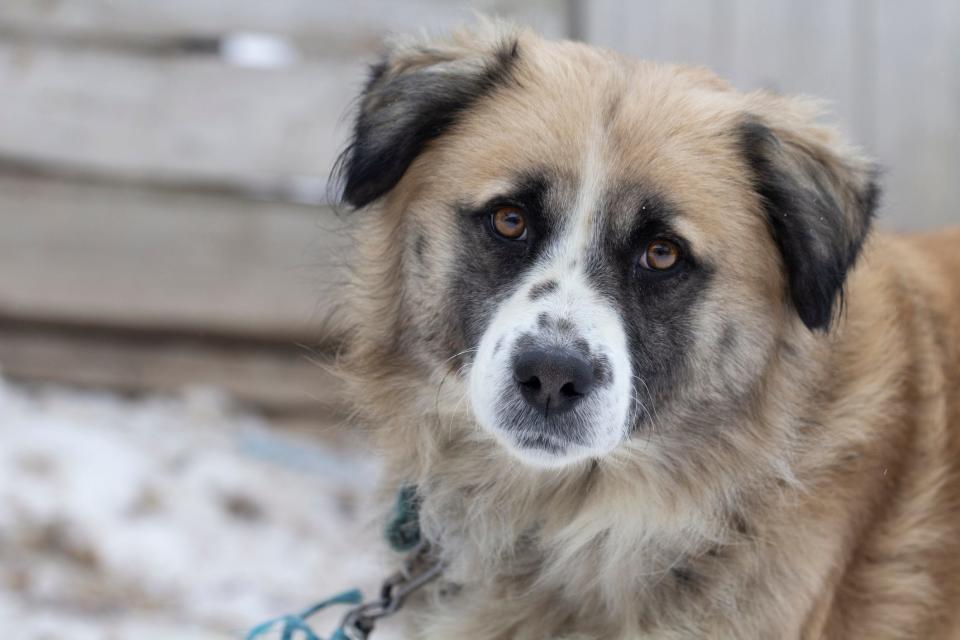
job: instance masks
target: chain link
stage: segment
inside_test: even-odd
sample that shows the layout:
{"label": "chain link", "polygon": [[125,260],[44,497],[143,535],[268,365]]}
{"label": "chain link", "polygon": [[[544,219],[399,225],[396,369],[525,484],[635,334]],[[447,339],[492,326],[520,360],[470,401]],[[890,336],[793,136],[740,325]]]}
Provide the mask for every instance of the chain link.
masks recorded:
{"label": "chain link", "polygon": [[405,559],[401,569],[383,582],[379,599],[360,605],[348,611],[341,624],[341,628],[348,640],[367,640],[377,620],[394,614],[404,603],[408,596],[438,577],[443,569],[443,562],[437,558],[426,541],[421,541]]}

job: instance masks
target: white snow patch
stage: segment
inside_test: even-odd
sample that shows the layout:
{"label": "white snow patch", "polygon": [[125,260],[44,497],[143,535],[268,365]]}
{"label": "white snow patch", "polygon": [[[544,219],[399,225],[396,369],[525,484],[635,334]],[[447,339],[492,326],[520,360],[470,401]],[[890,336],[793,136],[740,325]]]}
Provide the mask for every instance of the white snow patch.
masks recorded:
{"label": "white snow patch", "polygon": [[[206,640],[242,637],[243,631],[265,618],[296,611],[323,597],[356,585],[372,596],[392,562],[382,544],[372,496],[378,470],[367,452],[356,449],[339,450],[315,440],[283,434],[256,416],[235,410],[223,397],[207,392],[174,397],[124,398],[110,394],[50,388],[26,389],[0,380],[0,623],[4,637],[24,640],[162,638]],[[343,611],[336,611],[315,626],[324,636]],[[393,633],[378,631],[376,638],[386,640]]]}

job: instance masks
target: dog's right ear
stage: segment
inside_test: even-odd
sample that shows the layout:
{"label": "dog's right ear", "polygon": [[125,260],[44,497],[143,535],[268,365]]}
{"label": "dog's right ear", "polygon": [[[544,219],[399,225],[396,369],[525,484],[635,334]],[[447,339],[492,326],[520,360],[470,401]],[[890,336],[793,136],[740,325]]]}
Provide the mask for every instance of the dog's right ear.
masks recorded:
{"label": "dog's right ear", "polygon": [[461,115],[479,100],[507,82],[518,55],[518,34],[513,30],[491,23],[484,23],[479,30],[457,33],[447,40],[395,45],[371,68],[370,77],[361,96],[351,142],[338,161],[338,171],[343,184],[343,200],[357,208],[364,207],[390,191],[400,180],[410,165],[429,143],[449,129]]}
{"label": "dog's right ear", "polygon": [[[802,321],[812,330],[828,330],[833,319],[837,301],[842,301],[843,287],[848,271],[854,264],[870,228],[877,202],[876,167],[838,142],[829,130],[804,121],[789,121],[790,102],[780,101],[781,109],[770,109],[782,122],[768,125],[756,116],[748,116],[739,125],[740,145],[752,171],[753,185],[762,202],[773,237],[780,250],[784,262],[790,298]],[[793,107],[799,110],[802,105],[798,100]]]}

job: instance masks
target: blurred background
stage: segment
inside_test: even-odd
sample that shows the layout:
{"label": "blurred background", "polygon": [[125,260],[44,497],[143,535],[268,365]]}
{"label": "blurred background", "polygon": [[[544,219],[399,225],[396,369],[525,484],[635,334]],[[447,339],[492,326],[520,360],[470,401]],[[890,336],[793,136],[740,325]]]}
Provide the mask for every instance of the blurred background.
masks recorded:
{"label": "blurred background", "polygon": [[385,33],[441,30],[471,20],[471,10],[513,18],[553,37],[576,38],[640,57],[707,65],[743,89],[762,88],[825,97],[849,136],[886,167],[881,228],[917,231],[960,221],[960,3],[953,0],[533,0],[528,2],[407,0],[1,0],[0,11],[0,624],[5,638],[230,638],[265,616],[293,610],[322,595],[356,583],[371,588],[383,572],[371,495],[378,470],[346,424],[335,381],[323,367],[336,343],[320,322],[337,295],[344,241],[328,199],[327,175],[348,134],[349,108]]}

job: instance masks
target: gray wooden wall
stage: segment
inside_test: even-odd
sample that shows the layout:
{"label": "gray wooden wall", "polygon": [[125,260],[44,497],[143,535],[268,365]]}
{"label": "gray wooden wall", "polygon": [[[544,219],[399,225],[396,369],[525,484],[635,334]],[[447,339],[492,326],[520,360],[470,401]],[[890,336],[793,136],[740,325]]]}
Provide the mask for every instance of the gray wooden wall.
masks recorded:
{"label": "gray wooden wall", "polygon": [[[294,396],[310,403],[310,390],[327,383],[298,369],[281,374],[286,352],[263,355],[275,345],[323,343],[317,324],[337,294],[338,221],[325,206],[327,175],[347,133],[346,113],[363,80],[364,67],[385,33],[444,29],[471,19],[470,9],[512,17],[554,37],[572,36],[639,56],[711,66],[743,89],[760,87],[827,97],[850,136],[887,166],[884,226],[906,230],[960,221],[960,3],[955,0],[781,0],[534,0],[530,2],[409,0],[0,0],[0,365],[9,375],[139,388],[214,381],[254,400],[289,404]],[[281,382],[271,393],[255,384],[266,376]]]}

